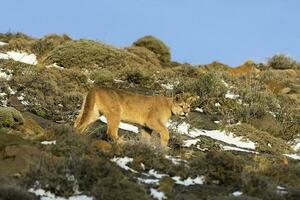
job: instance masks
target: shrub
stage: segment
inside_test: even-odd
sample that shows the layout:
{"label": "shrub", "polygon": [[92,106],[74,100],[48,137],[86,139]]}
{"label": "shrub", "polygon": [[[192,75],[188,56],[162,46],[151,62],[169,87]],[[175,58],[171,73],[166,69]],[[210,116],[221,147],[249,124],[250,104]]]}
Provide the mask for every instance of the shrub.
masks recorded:
{"label": "shrub", "polygon": [[135,46],[131,46],[131,47],[126,48],[126,50],[136,55],[141,58],[147,62],[149,62],[154,65],[156,66],[160,66],[160,62],[156,54],[153,52],[144,47]]}
{"label": "shrub", "polygon": [[201,98],[218,97],[225,93],[226,89],[220,78],[214,73],[212,72],[207,72],[209,73],[202,74],[197,77],[199,78],[190,79],[187,81],[181,81],[178,86],[177,85],[175,89],[176,93],[185,92],[190,92],[196,94]]}
{"label": "shrub", "polygon": [[21,113],[14,108],[12,107],[0,107],[0,127],[15,127],[17,125],[22,124],[24,123],[24,119]]}
{"label": "shrub", "polygon": [[56,47],[63,43],[63,42],[71,40],[71,38],[67,35],[63,34],[65,35],[50,34],[52,35],[47,35],[40,39],[35,42],[32,47],[32,51],[39,56],[40,56],[49,52],[55,48]]}
{"label": "shrub", "polygon": [[295,60],[290,57],[287,56],[283,54],[274,55],[274,56],[268,60],[267,65],[270,67],[268,68],[279,69],[294,69],[299,68],[299,66]]}
{"label": "shrub", "polygon": [[82,68],[93,69],[106,68],[108,69],[112,68],[115,70],[128,66],[136,66],[145,67],[149,68],[154,67],[151,63],[148,63],[134,54],[131,53],[123,49],[119,49],[102,43],[89,40],[79,40],[77,41],[67,41],[53,49],[47,56],[44,62],[47,64],[51,64],[56,63],[60,66],[67,68]]}
{"label": "shrub", "polygon": [[151,78],[150,76],[150,72],[148,70],[138,67],[125,67],[127,68],[123,68],[120,72],[120,77],[124,80],[125,80],[129,83],[139,84],[146,85]]}
{"label": "shrub", "polygon": [[113,82],[114,75],[113,74],[110,70],[104,69],[99,69],[101,70],[97,70],[93,72],[92,73],[90,76],[93,81],[94,79],[94,83],[97,85],[107,85],[112,82]]}
{"label": "shrub", "polygon": [[161,63],[164,64],[169,64],[171,60],[171,54],[169,48],[160,40],[153,36],[144,36],[133,43],[134,45],[135,46],[144,47],[155,53],[158,57]]}
{"label": "shrub", "polygon": [[220,184],[230,185],[234,185],[238,186],[241,182],[241,177],[244,167],[244,162],[240,157],[236,156],[229,152],[227,152],[209,151],[206,156],[208,175],[208,181],[211,181],[216,180],[220,181]]}

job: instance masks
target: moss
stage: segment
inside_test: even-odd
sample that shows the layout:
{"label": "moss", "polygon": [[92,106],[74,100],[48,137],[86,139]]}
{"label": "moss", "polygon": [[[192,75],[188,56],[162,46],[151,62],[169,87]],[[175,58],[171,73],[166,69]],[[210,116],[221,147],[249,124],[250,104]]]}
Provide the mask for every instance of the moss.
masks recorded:
{"label": "moss", "polygon": [[134,43],[135,46],[144,47],[153,52],[157,55],[159,59],[163,66],[164,65],[169,64],[171,60],[171,54],[169,48],[160,40],[153,36],[145,36],[139,39],[135,42]]}

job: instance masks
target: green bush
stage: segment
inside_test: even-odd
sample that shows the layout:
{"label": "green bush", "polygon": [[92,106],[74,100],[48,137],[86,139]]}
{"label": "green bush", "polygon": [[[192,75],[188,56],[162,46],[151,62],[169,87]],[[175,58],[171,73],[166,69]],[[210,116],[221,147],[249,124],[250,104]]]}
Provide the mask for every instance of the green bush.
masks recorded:
{"label": "green bush", "polygon": [[51,51],[52,50],[57,46],[58,46],[64,42],[67,41],[71,40],[71,38],[67,35],[63,34],[65,35],[50,34],[52,35],[47,35],[40,39],[35,42],[32,47],[32,51],[37,55],[40,56]]}
{"label": "green bush", "polygon": [[147,62],[149,62],[154,65],[156,66],[160,66],[160,62],[156,54],[153,52],[144,47],[135,46],[131,46],[131,47],[126,48],[126,50],[136,55],[141,58]]}
{"label": "green bush", "polygon": [[187,92],[193,93],[199,96],[201,97],[199,98],[204,98],[217,97],[221,96],[226,92],[226,88],[219,77],[214,73],[210,72],[206,73],[198,76],[198,78],[197,78],[186,80],[182,80],[175,88],[176,93]]}
{"label": "green bush", "polygon": [[169,64],[171,60],[171,56],[170,49],[160,40],[153,36],[144,36],[133,43],[134,45],[135,46],[144,47],[155,53],[158,57],[162,64]]}
{"label": "green bush", "polygon": [[294,59],[283,54],[274,55],[274,56],[268,60],[267,65],[270,67],[268,68],[279,69],[295,69],[299,68],[299,64],[297,64],[297,63]]}
{"label": "green bush", "polygon": [[111,46],[98,42],[89,40],[80,40],[76,41],[67,41],[53,49],[47,56],[44,62],[47,64],[51,64],[56,63],[60,66],[67,68],[81,68],[94,69],[105,68],[117,70],[127,66],[137,66],[149,68],[154,67],[151,63],[148,63],[144,60],[134,54],[129,52],[124,49],[115,48]]}
{"label": "green bush", "polygon": [[108,85],[108,84],[113,82],[114,75],[113,74],[110,70],[104,69],[100,69],[102,70],[97,70],[93,72],[92,73],[90,76],[93,81],[94,79],[94,84],[99,85]]}
{"label": "green bush", "polygon": [[16,127],[14,126],[22,124],[24,123],[24,119],[21,113],[14,108],[12,107],[0,107],[0,127]]}

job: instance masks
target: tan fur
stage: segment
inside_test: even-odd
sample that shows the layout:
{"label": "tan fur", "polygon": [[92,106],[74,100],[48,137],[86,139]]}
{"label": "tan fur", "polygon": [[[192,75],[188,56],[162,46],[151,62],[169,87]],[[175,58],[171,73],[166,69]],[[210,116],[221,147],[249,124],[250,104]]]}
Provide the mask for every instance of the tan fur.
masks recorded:
{"label": "tan fur", "polygon": [[121,120],[125,122],[133,123],[141,125],[143,127],[142,134],[147,137],[153,130],[160,133],[161,143],[164,147],[168,144],[169,134],[166,124],[171,115],[173,114],[181,116],[186,116],[190,109],[190,105],[196,98],[190,97],[185,101],[181,100],[177,97],[174,99],[162,96],[147,96],[116,89],[106,88],[93,88],[88,93],[82,106],[80,113],[74,123],[74,127],[83,133],[89,125],[98,119],[100,115],[104,115],[108,122],[107,133],[113,140],[119,141],[118,128]]}

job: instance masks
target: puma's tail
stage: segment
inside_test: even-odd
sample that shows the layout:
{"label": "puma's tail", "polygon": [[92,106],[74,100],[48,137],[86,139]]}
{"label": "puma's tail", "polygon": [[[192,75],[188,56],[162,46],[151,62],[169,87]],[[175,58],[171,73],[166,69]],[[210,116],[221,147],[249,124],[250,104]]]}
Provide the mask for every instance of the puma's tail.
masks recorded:
{"label": "puma's tail", "polygon": [[86,101],[87,95],[86,95],[83,100],[83,102],[79,113],[76,119],[75,120],[74,124],[74,128],[80,131],[81,132],[85,131],[83,130],[81,130],[81,126],[83,122],[83,119],[82,118],[85,108]]}

